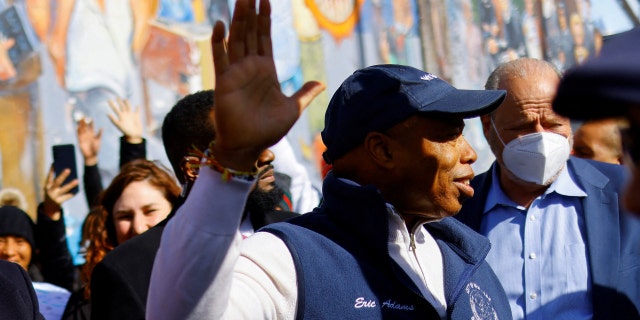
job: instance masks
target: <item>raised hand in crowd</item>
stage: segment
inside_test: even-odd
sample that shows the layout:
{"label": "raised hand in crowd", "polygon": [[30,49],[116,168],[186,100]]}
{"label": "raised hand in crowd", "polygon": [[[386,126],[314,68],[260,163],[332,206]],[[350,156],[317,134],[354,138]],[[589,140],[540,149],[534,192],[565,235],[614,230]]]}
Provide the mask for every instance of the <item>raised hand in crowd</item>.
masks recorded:
{"label": "raised hand in crowd", "polygon": [[44,214],[52,220],[57,221],[61,218],[62,212],[62,204],[66,201],[72,198],[75,194],[70,192],[74,187],[78,186],[79,182],[76,178],[69,183],[64,184],[65,179],[69,176],[71,172],[70,169],[65,169],[56,177],[54,173],[54,169],[52,165],[45,181],[44,193],[45,195],[42,208]]}
{"label": "raised hand in crowd", "polygon": [[110,100],[109,104],[114,113],[107,116],[123,135],[127,143],[136,144],[143,142],[143,124],[140,111],[140,108],[132,108],[130,104],[127,100],[118,99],[116,100]]}
{"label": "raised hand in crowd", "polygon": [[94,129],[94,122],[89,118],[85,117],[77,122],[77,132],[78,146],[83,157],[85,166],[95,166],[98,162],[98,154],[100,150],[102,133],[104,131],[101,129],[96,132]]}
{"label": "raised hand in crowd", "polygon": [[261,0],[259,13],[255,14],[255,1],[237,1],[228,42],[225,44],[225,26],[220,20],[215,25],[212,40],[216,85],[214,96],[216,107],[214,122],[216,130],[216,142],[213,151],[219,163],[232,169],[252,171],[259,154],[265,149],[279,141],[291,128],[305,107],[324,89],[324,85],[316,81],[308,82],[289,98],[283,94],[278,81],[272,51],[270,28],[270,5],[268,1]]}

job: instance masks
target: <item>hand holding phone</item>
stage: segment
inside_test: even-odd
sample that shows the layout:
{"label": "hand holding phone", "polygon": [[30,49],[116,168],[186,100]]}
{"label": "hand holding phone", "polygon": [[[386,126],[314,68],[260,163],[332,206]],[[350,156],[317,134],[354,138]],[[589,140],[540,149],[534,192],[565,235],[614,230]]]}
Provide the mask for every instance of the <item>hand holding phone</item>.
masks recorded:
{"label": "hand holding phone", "polygon": [[[63,186],[69,183],[78,178],[75,154],[75,149],[74,145],[70,144],[63,145],[55,145],[52,147],[54,163],[53,163],[55,175],[57,177],[61,174],[63,170],[67,169],[71,170],[69,174],[62,184]],[[73,194],[77,194],[79,190],[77,185],[69,191]]]}

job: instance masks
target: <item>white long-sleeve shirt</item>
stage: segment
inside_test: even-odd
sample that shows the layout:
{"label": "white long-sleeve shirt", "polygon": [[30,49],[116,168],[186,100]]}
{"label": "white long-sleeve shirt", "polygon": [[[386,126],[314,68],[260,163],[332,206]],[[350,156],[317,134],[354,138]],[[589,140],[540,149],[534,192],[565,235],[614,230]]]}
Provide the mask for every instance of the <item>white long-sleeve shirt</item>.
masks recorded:
{"label": "white long-sleeve shirt", "polygon": [[[201,168],[200,174],[187,199],[165,228],[153,268],[147,303],[147,319],[292,319],[296,317],[297,295],[296,271],[293,260],[284,242],[274,235],[266,232],[258,232],[243,241],[238,231],[244,204],[252,186],[250,182],[234,180],[224,183],[220,174],[208,168]],[[390,254],[413,280],[426,298],[444,318],[446,308],[443,280],[442,257],[435,241],[423,227],[416,228],[414,236],[415,249],[411,249],[411,236],[398,215],[389,209],[390,232],[389,237]]]}

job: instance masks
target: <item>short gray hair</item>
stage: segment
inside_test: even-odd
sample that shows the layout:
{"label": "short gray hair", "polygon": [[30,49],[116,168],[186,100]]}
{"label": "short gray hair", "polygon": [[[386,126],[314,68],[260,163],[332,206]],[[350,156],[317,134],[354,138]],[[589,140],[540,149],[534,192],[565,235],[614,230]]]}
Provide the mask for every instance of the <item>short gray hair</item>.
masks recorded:
{"label": "short gray hair", "polygon": [[485,89],[490,90],[494,90],[498,89],[501,79],[508,75],[520,78],[524,78],[534,70],[538,69],[549,68],[553,70],[557,74],[559,78],[562,78],[562,73],[556,66],[549,62],[543,60],[530,58],[520,58],[499,65],[489,76],[485,84]]}

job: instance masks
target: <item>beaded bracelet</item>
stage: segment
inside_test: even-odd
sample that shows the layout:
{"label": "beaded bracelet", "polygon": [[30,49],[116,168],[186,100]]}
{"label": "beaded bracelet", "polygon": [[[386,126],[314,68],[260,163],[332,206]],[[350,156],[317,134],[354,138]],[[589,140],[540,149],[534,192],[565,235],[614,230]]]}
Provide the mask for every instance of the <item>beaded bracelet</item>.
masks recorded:
{"label": "beaded bracelet", "polygon": [[[236,178],[241,179],[247,181],[254,181],[258,173],[257,168],[256,168],[251,172],[247,172],[239,171],[227,168],[220,164],[215,158],[211,150],[213,146],[214,142],[212,141],[209,146],[209,147],[204,153],[195,148],[191,153],[196,156],[203,160],[197,165],[198,167],[207,166],[216,171],[222,174],[222,181],[227,182],[232,178]],[[194,164],[189,163],[188,165],[193,166],[197,166]]]}

